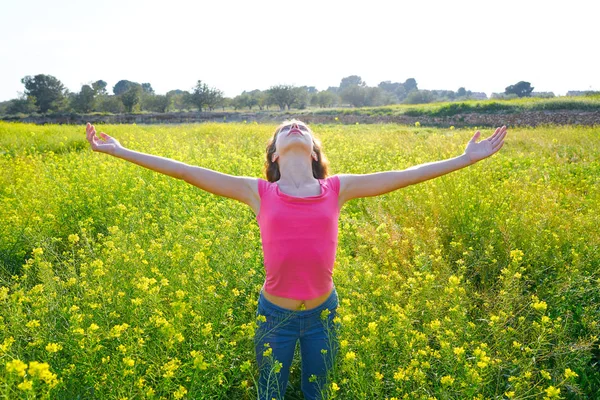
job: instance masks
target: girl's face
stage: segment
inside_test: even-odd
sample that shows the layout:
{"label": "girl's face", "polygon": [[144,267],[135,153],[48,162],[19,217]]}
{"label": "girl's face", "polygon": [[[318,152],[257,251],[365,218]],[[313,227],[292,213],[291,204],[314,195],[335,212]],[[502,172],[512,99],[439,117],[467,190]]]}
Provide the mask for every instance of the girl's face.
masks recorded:
{"label": "girl's face", "polygon": [[277,152],[279,152],[283,149],[289,146],[294,146],[299,145],[305,147],[308,154],[312,153],[313,147],[313,141],[311,129],[307,125],[299,121],[294,121],[282,127],[277,134],[275,147]]}

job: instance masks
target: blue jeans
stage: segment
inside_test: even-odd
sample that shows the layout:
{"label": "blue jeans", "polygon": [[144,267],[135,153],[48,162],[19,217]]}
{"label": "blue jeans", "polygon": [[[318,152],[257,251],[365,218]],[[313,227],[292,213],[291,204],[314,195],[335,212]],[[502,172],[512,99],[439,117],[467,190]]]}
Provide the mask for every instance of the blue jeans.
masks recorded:
{"label": "blue jeans", "polygon": [[335,287],[329,297],[319,306],[313,309],[296,311],[283,308],[274,304],[265,298],[261,290],[258,302],[257,317],[262,314],[266,319],[265,323],[259,320],[254,340],[257,364],[259,368],[258,396],[260,400],[283,399],[286,389],[291,365],[297,341],[300,340],[302,375],[301,388],[306,400],[321,399],[321,390],[326,387],[328,371],[333,367],[339,347],[337,339],[337,324],[333,322],[338,306],[338,297]]}

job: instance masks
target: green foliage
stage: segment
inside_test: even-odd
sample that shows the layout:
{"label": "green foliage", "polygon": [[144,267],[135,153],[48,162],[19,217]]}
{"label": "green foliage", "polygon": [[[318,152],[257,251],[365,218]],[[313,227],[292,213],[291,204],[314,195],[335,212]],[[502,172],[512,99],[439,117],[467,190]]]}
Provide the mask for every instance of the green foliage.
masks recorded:
{"label": "green foliage", "polygon": [[100,112],[110,113],[117,114],[125,112],[125,108],[121,99],[120,96],[112,95],[97,95],[95,102],[95,109]]}
{"label": "green foliage", "polygon": [[37,109],[35,102],[35,98],[32,96],[27,96],[16,99],[10,100],[6,108],[6,113],[11,115],[22,114],[29,114],[34,113]]}
{"label": "green foliage", "polygon": [[79,112],[83,113],[87,113],[94,109],[95,103],[95,96],[97,92],[91,86],[87,85],[83,85],[79,93],[73,97],[72,105],[73,109]]}
{"label": "green foliage", "polygon": [[107,95],[108,93],[106,89],[107,85],[106,81],[101,80],[95,81],[97,82],[92,83],[92,87],[97,95]]}
{"label": "green foliage", "polygon": [[153,94],[155,93],[153,88],[152,87],[150,83],[142,83],[141,85],[143,93],[148,94]]}
{"label": "green foliage", "polygon": [[359,75],[352,75],[342,78],[339,86],[339,90],[342,91],[350,87],[355,86],[363,87],[367,85],[366,84]]}
{"label": "green foliage", "polygon": [[113,91],[114,95],[121,95],[126,92],[132,88],[137,87],[141,90],[141,86],[139,83],[126,80],[121,80],[117,82],[117,84],[113,87]]}
{"label": "green foliage", "polygon": [[410,92],[406,98],[404,102],[408,104],[418,104],[429,103],[434,101],[434,95],[430,92],[426,90],[415,90]]}
{"label": "green foliage", "polygon": [[533,88],[529,82],[521,81],[516,84],[512,85],[511,85],[505,88],[505,94],[514,94],[518,96],[519,97],[526,97],[530,96],[534,88]]}
{"label": "green foliage", "polygon": [[214,88],[209,87],[206,83],[204,83],[200,80],[198,80],[196,85],[193,90],[188,99],[189,103],[197,107],[200,112],[202,112],[204,108],[214,109],[216,107],[222,102],[223,98],[223,94],[221,90]]}
{"label": "green foliage", "polygon": [[140,102],[142,91],[140,86],[131,86],[129,89],[120,95],[123,104],[127,112],[132,112],[134,107]]}
{"label": "green foliage", "polygon": [[267,91],[268,96],[270,102],[279,106],[282,111],[287,107],[288,111],[294,103],[298,100],[298,96],[301,92],[297,90],[298,88],[291,85],[277,85],[270,87]]}
{"label": "green foliage", "polygon": [[163,113],[168,111],[173,105],[173,100],[172,96],[162,95],[151,95],[144,92],[141,97],[141,109],[159,113]]}
{"label": "green foliage", "polygon": [[50,75],[39,74],[34,76],[26,76],[21,81],[25,86],[25,95],[34,99],[36,105],[42,113],[59,110],[65,98],[65,88],[61,81]]}

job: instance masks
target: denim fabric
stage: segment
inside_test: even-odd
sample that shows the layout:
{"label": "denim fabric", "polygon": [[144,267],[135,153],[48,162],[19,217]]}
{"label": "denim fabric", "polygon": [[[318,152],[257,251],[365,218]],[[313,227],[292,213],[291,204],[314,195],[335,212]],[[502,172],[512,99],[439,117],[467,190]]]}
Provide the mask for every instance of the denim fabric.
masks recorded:
{"label": "denim fabric", "polygon": [[338,297],[335,287],[326,301],[316,308],[298,311],[285,309],[274,304],[265,298],[261,290],[258,303],[257,316],[264,315],[267,322],[260,322],[254,337],[257,364],[259,368],[258,396],[260,400],[283,399],[288,381],[290,368],[294,354],[296,343],[300,339],[300,347],[302,371],[301,389],[306,400],[321,399],[321,390],[327,384],[327,373],[333,366],[339,347],[337,337],[337,327],[333,320],[336,315],[338,304]]}

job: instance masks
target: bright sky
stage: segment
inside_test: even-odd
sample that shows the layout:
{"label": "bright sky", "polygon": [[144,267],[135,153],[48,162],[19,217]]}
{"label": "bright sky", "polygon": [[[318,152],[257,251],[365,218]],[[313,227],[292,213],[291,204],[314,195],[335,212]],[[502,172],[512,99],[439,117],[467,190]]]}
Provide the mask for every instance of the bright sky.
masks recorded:
{"label": "bright sky", "polygon": [[309,85],[321,90],[338,85],[344,76],[359,75],[371,87],[382,81],[403,82],[408,78],[415,78],[420,89],[456,90],[462,86],[469,90],[488,93],[503,92],[505,87],[522,80],[530,82],[536,91],[551,91],[562,96],[569,90],[600,90],[600,37],[598,30],[599,0],[542,1],[538,0],[471,1],[457,0],[380,1],[324,0],[280,1],[216,0],[193,1],[115,0],[90,1],[74,0],[1,0],[0,8],[0,101],[16,98],[24,89],[21,79],[26,75],[47,74],[55,76],[71,91],[78,92],[83,84],[101,79],[107,82],[109,91],[121,79],[150,83],[159,95],[173,89],[190,90],[199,79],[233,97],[244,90],[265,89],[278,84]]}

